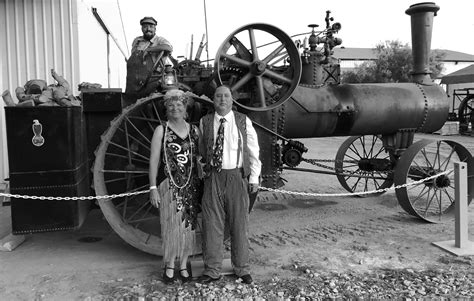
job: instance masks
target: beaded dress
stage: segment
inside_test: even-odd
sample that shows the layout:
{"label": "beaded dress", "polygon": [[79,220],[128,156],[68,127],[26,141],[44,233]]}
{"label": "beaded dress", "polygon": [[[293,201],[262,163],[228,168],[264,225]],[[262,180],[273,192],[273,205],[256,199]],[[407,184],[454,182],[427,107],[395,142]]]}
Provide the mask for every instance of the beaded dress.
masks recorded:
{"label": "beaded dress", "polygon": [[197,216],[200,211],[201,195],[202,189],[201,182],[197,175],[194,158],[197,152],[198,140],[199,139],[197,127],[192,125],[190,131],[186,137],[181,137],[165,124],[162,154],[162,164],[166,177],[159,186],[159,192],[161,196],[160,209],[161,231],[164,249],[164,262],[169,262],[171,255],[176,254],[177,258],[196,253],[196,248],[201,248],[196,243],[196,230],[198,226]]}

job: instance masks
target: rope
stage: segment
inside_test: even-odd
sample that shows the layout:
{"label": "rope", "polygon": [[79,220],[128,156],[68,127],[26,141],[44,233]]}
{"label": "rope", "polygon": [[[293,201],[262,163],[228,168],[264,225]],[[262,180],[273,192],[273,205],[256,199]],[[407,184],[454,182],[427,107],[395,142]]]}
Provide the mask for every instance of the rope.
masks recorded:
{"label": "rope", "polygon": [[[410,186],[417,185],[430,180],[437,178],[437,177],[451,173],[454,169],[450,169],[440,173],[414,182],[402,184],[402,185],[377,190],[360,192],[348,193],[335,193],[331,194],[327,193],[316,193],[296,192],[284,190],[262,187],[258,188],[261,190],[286,194],[305,196],[330,197],[352,196],[357,195],[363,195],[379,193],[397,189],[404,188]],[[6,193],[0,193],[0,197],[19,198],[25,199],[44,200],[66,200],[64,201],[73,200],[99,200],[104,199],[109,202],[111,199],[124,197],[131,196],[148,193],[151,189],[140,191],[117,194],[98,196],[90,196],[68,197],[37,196],[25,195],[12,194]]]}

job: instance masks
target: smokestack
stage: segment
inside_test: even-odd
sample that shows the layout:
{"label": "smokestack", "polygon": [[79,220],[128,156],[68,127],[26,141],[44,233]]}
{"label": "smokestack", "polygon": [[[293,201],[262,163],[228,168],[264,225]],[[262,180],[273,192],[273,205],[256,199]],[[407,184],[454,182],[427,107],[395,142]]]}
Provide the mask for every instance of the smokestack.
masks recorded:
{"label": "smokestack", "polygon": [[429,59],[431,44],[433,22],[433,18],[436,14],[440,7],[433,2],[422,2],[424,3],[413,4],[406,10],[406,14],[411,16],[412,53],[413,57],[413,65],[412,78],[414,82],[425,84],[431,84],[432,82],[429,74],[431,74],[429,67]]}

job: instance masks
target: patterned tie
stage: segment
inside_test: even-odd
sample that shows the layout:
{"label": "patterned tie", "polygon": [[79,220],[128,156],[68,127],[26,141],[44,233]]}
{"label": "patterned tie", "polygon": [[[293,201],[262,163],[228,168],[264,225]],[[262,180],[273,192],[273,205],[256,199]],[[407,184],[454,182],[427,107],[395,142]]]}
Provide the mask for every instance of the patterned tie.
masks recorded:
{"label": "patterned tie", "polygon": [[220,121],[220,125],[218,129],[217,137],[213,153],[213,155],[212,166],[216,168],[217,172],[220,172],[222,168],[223,147],[224,137],[224,126],[225,118],[221,118]]}

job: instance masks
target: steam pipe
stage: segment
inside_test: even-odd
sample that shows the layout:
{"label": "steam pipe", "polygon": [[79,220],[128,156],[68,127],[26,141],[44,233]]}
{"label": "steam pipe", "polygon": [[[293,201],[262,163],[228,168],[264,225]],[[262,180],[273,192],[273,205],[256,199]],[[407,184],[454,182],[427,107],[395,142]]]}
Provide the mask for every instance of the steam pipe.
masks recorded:
{"label": "steam pipe", "polygon": [[412,53],[413,57],[413,66],[412,77],[413,81],[422,84],[431,84],[433,83],[429,75],[431,72],[429,68],[429,57],[430,53],[433,24],[433,19],[440,7],[433,2],[425,2],[411,5],[405,12],[405,13],[411,16]]}

